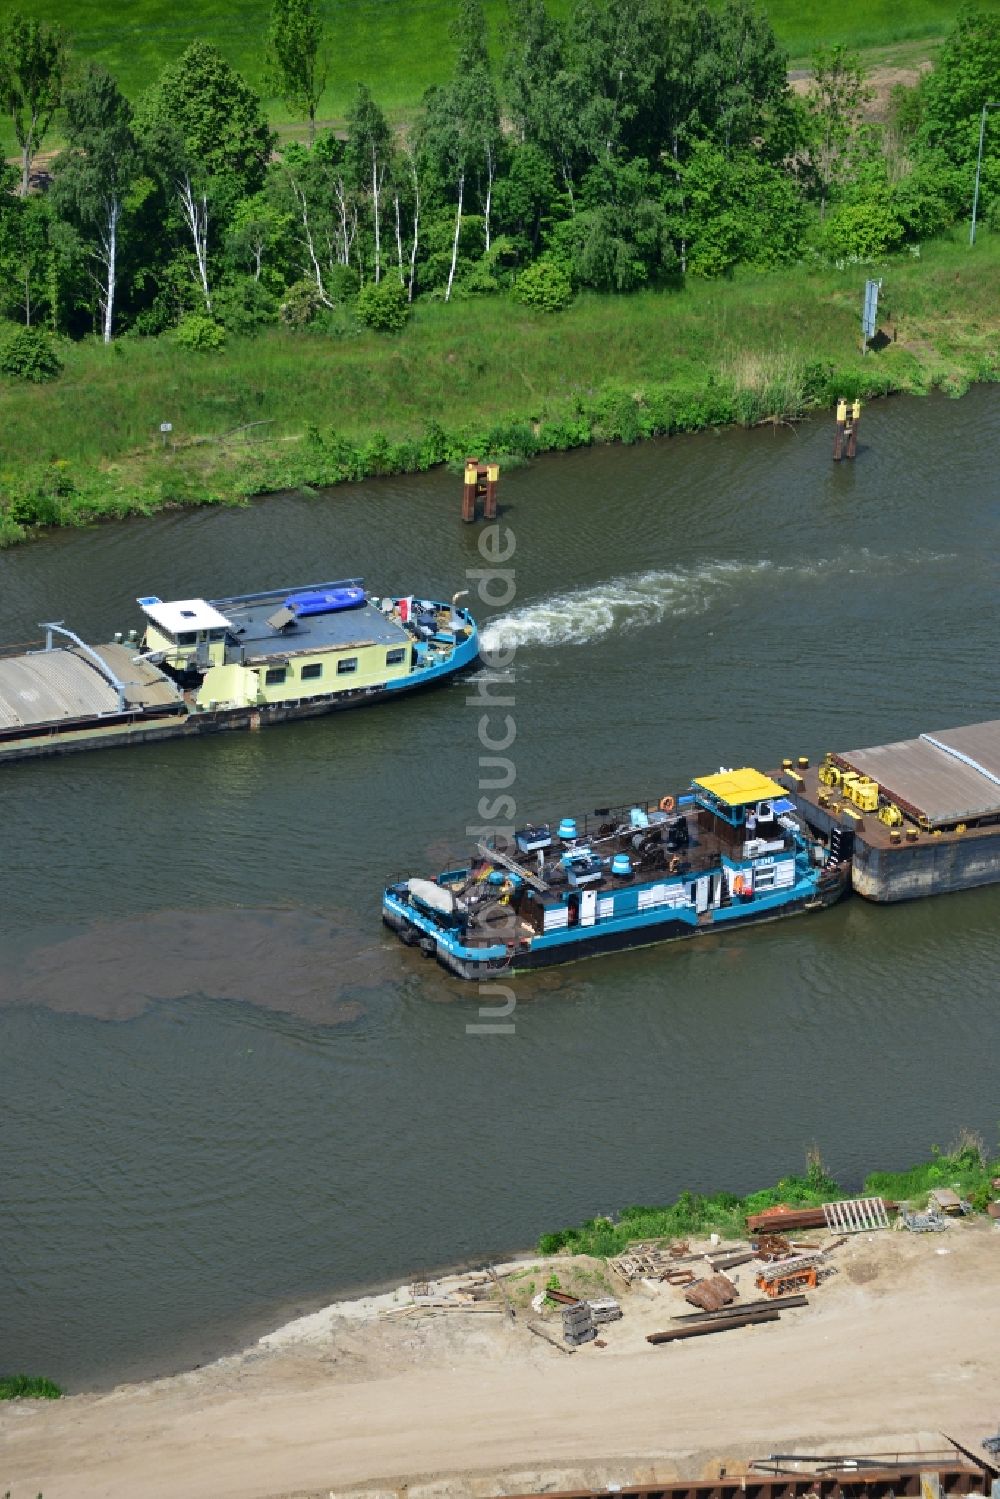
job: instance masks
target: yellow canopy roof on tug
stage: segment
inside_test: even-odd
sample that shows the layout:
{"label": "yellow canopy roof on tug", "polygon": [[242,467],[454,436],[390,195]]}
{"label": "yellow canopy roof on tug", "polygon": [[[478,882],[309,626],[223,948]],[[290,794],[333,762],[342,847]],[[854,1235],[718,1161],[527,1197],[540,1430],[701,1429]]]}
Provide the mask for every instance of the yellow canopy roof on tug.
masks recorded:
{"label": "yellow canopy roof on tug", "polygon": [[745,767],[695,779],[694,785],[709,792],[720,801],[731,807],[735,807],[786,796],[786,790],[773,780],[752,768]]}

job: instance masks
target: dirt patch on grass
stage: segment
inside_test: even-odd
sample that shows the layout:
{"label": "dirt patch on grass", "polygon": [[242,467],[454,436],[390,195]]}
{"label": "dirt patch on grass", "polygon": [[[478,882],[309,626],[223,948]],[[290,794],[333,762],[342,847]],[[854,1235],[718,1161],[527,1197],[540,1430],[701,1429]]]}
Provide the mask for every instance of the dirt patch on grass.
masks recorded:
{"label": "dirt patch on grass", "polygon": [[[897,86],[914,87],[923,75],[931,70],[932,64],[927,58],[908,65],[897,65],[883,64],[872,67],[866,74],[866,83],[871,95],[863,108],[863,119],[873,123],[885,123],[889,120],[892,92]],[[810,92],[813,82],[811,71],[805,69],[796,69],[789,72],[789,80],[792,91],[803,97]]]}

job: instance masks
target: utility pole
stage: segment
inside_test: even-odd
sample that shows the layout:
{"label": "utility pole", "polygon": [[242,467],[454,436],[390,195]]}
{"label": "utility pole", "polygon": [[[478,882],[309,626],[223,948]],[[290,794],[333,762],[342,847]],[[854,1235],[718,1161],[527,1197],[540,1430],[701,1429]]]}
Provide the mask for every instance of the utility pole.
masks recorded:
{"label": "utility pole", "polygon": [[970,231],[970,246],[975,245],[975,239],[982,158],[987,114],[988,110],[1000,108],[1000,102],[989,101],[982,107],[973,204]]}

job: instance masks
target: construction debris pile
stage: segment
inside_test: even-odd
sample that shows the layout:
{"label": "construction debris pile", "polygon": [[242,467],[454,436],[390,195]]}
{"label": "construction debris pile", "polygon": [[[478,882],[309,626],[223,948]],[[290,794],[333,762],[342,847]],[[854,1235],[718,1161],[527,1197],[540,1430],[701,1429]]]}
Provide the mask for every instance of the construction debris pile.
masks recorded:
{"label": "construction debris pile", "polygon": [[[746,1219],[751,1233],[749,1243],[723,1246],[702,1256],[690,1255],[686,1243],[661,1252],[649,1245],[637,1245],[629,1253],[609,1262],[613,1271],[631,1284],[636,1280],[684,1284],[684,1300],[700,1309],[700,1313],[672,1316],[673,1327],[647,1335],[647,1342],[656,1345],[698,1337],[735,1328],[780,1320],[782,1310],[808,1305],[805,1291],[812,1290],[835,1269],[828,1257],[846,1242],[848,1234],[889,1228],[888,1205],[879,1197],[827,1204],[818,1209],[774,1208]],[[737,1285],[725,1272],[744,1264],[751,1265],[755,1288],[763,1294],[757,1299],[740,1303]],[[824,1245],[789,1238],[789,1231],[810,1228],[836,1230],[840,1236]],[[697,1275],[690,1262],[700,1258],[711,1273]]]}
{"label": "construction debris pile", "polygon": [[[628,1252],[609,1261],[610,1268],[629,1285],[639,1280],[669,1280],[673,1283],[683,1283],[694,1279],[694,1274],[685,1270],[678,1271],[678,1266],[684,1262],[703,1258],[689,1253],[689,1245],[685,1242],[676,1242],[667,1249],[653,1243],[637,1243],[629,1247]],[[678,1278],[672,1278],[672,1272],[677,1272]]]}
{"label": "construction debris pile", "polygon": [[[472,1272],[459,1284],[448,1284],[446,1289],[436,1282],[426,1281],[414,1282],[408,1287],[407,1298],[398,1305],[383,1310],[380,1315],[387,1318],[405,1317],[421,1312],[457,1312],[481,1315],[509,1313],[510,1309],[502,1280],[491,1267],[480,1272]],[[499,1290],[502,1297],[499,1303],[495,1298],[495,1294]]]}
{"label": "construction debris pile", "polygon": [[[634,1243],[606,1265],[627,1288],[658,1299],[671,1287],[695,1310],[669,1316],[670,1327],[646,1335],[647,1343],[658,1345],[779,1320],[784,1311],[809,1305],[808,1295],[837,1270],[831,1259],[850,1236],[890,1229],[893,1214],[897,1225],[917,1232],[937,1231],[971,1210],[952,1188],[932,1190],[926,1212],[909,1212],[907,1204],[888,1203],[880,1197],[854,1198],[807,1208],[780,1205],[747,1217],[747,1240],[724,1244],[712,1233],[710,1246],[693,1250],[687,1241]],[[411,1285],[404,1303],[383,1311],[383,1316],[404,1316],[422,1311],[504,1315],[517,1324],[518,1314],[513,1298],[535,1288],[514,1285],[526,1272],[508,1268],[501,1274],[491,1267],[440,1283],[418,1282]],[[598,1329],[623,1317],[621,1302],[605,1294],[590,1298],[562,1288],[553,1274],[548,1285],[531,1296],[530,1306],[536,1317],[519,1323],[567,1355],[588,1344],[605,1347]],[[743,1265],[751,1297],[742,1301],[739,1282]],[[819,1229],[811,1238],[795,1238],[795,1234]]]}
{"label": "construction debris pile", "polygon": [[886,1202],[881,1196],[829,1202],[810,1208],[792,1208],[782,1205],[770,1208],[747,1218],[747,1228],[750,1233],[775,1229],[786,1232],[816,1228],[826,1228],[839,1233],[869,1231],[889,1227],[888,1215],[896,1210],[898,1204]]}

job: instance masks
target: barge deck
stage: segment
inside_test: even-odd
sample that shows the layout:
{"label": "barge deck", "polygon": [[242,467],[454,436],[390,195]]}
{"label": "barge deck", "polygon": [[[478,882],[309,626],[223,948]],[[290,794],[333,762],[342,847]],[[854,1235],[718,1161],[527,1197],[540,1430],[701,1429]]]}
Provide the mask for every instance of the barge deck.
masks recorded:
{"label": "barge deck", "polygon": [[835,828],[852,843],[852,888],[875,902],[895,902],[1000,882],[1000,719],[956,728],[924,733],[913,739],[829,754],[821,766],[784,767],[777,775],[789,791],[804,819],[820,836],[830,837]]}

